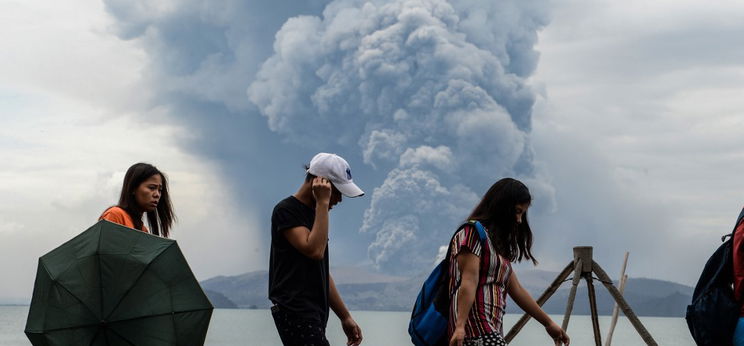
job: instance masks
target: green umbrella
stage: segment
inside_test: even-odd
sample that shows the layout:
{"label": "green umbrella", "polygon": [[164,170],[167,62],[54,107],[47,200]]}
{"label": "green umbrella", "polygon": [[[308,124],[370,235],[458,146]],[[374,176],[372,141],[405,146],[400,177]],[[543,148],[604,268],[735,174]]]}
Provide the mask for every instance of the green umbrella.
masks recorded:
{"label": "green umbrella", "polygon": [[190,269],[175,240],[157,237],[106,221],[100,221],[84,232],[40,258],[33,295],[25,331],[34,346],[77,345],[85,346],[122,345],[130,346],[189,345],[203,345],[213,308]]}

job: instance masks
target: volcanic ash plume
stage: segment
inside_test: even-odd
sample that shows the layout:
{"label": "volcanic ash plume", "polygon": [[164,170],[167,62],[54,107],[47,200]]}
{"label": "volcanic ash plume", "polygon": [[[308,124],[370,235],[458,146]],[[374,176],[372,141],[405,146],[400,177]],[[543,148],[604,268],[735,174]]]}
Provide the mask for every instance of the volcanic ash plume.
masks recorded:
{"label": "volcanic ash plume", "polygon": [[384,182],[372,192],[371,206],[366,210],[361,231],[375,234],[376,238],[368,249],[369,256],[381,270],[393,273],[416,273],[429,268],[441,244],[448,239],[455,226],[466,217],[486,188],[500,177],[513,176],[535,183],[537,194],[550,192],[550,186],[542,181],[534,168],[529,140],[534,92],[525,81],[534,70],[538,57],[533,48],[539,29],[547,23],[544,3],[532,1],[421,0],[369,1],[338,0],[328,4],[321,17],[303,16],[290,18],[276,35],[273,55],[265,61],[248,91],[248,96],[266,118],[271,129],[301,143],[358,146],[360,155],[369,166],[387,173]]}

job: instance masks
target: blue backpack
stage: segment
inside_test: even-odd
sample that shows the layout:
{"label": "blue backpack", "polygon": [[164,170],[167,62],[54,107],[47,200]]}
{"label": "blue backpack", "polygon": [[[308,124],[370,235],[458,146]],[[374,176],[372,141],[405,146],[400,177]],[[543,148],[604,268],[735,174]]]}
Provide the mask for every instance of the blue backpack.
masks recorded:
{"label": "blue backpack", "polygon": [[[448,283],[449,283],[449,258],[451,253],[450,240],[446,256],[436,267],[425,281],[413,308],[408,330],[414,345],[423,346],[447,345],[447,333],[450,298]],[[459,227],[458,231],[467,225],[474,225],[478,231],[481,243],[485,244],[487,234],[481,222],[471,220]]]}
{"label": "blue backpack", "polygon": [[691,305],[687,305],[686,319],[690,332],[697,345],[704,346],[732,346],[734,333],[739,316],[740,306],[735,300],[733,288],[733,236],[736,229],[744,217],[743,209],[738,218],[732,233],[723,237],[724,242],[708,260],[698,281],[694,291]]}

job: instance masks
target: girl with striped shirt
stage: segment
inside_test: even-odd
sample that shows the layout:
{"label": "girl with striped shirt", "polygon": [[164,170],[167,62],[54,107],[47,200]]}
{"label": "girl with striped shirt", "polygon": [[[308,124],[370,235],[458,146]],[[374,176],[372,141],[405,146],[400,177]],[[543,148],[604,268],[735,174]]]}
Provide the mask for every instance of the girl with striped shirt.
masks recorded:
{"label": "girl with striped shirt", "polygon": [[531,196],[526,186],[518,180],[506,178],[494,183],[467,219],[480,222],[486,229],[487,237],[486,241],[482,243],[475,227],[468,224],[458,230],[450,243],[451,251],[449,274],[450,278],[449,286],[451,297],[448,332],[450,346],[477,346],[505,345],[502,326],[507,294],[524,310],[543,325],[556,346],[569,345],[569,337],[537,304],[529,294],[520,284],[511,267],[511,262],[527,259],[537,263],[531,252],[532,240],[532,233],[527,220],[527,211],[531,202]]}

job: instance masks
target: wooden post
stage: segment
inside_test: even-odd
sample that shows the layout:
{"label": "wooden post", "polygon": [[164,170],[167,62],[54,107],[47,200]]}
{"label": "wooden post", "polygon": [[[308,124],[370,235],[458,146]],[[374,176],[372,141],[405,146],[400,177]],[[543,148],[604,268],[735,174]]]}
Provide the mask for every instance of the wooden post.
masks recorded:
{"label": "wooden post", "polygon": [[572,282],[572,286],[569,295],[562,325],[562,329],[565,331],[567,330],[570,317],[575,299],[577,287],[579,282],[581,278],[581,270],[582,266],[581,259],[578,259],[578,262],[575,262],[574,271],[574,276]]}
{"label": "wooden post", "polygon": [[596,305],[596,297],[592,278],[591,273],[585,274],[585,276],[587,283],[588,293],[589,297],[591,316],[592,323],[595,341],[595,346],[602,346],[601,339],[601,334],[599,326],[597,306]]}
{"label": "wooden post", "polygon": [[593,262],[592,255],[593,257],[593,247],[583,246],[581,247],[573,247],[574,259],[574,275],[566,309],[565,311],[564,318],[562,325],[562,329],[566,332],[575,300],[577,287],[582,277],[586,274],[591,275],[592,266],[587,264]]}
{"label": "wooden post", "polygon": [[608,290],[611,295],[615,300],[631,323],[647,345],[652,346],[659,346],[657,344],[649,332],[648,332],[617,289],[612,283],[611,279],[601,267],[595,262],[592,263],[593,270],[603,284]]}
{"label": "wooden post", "polygon": [[581,273],[592,273],[593,253],[593,248],[589,246],[580,246],[573,248],[574,256],[574,262],[577,263],[577,259],[582,259]]}
{"label": "wooden post", "polygon": [[[554,294],[563,282],[574,269],[573,261],[571,261],[556,278],[541,296],[536,301],[537,304],[542,307],[545,302]],[[530,315],[525,313],[511,329],[506,335],[505,340],[509,344],[513,339],[521,330],[531,317]]]}
{"label": "wooden post", "polygon": [[[612,319],[610,324],[606,341],[605,346],[611,346],[611,342],[618,319],[619,315],[619,307],[616,303],[613,309]],[[626,271],[629,254],[627,251],[625,254],[623,263],[620,275],[619,290],[620,293],[623,294],[625,285],[628,277],[625,273]]]}

